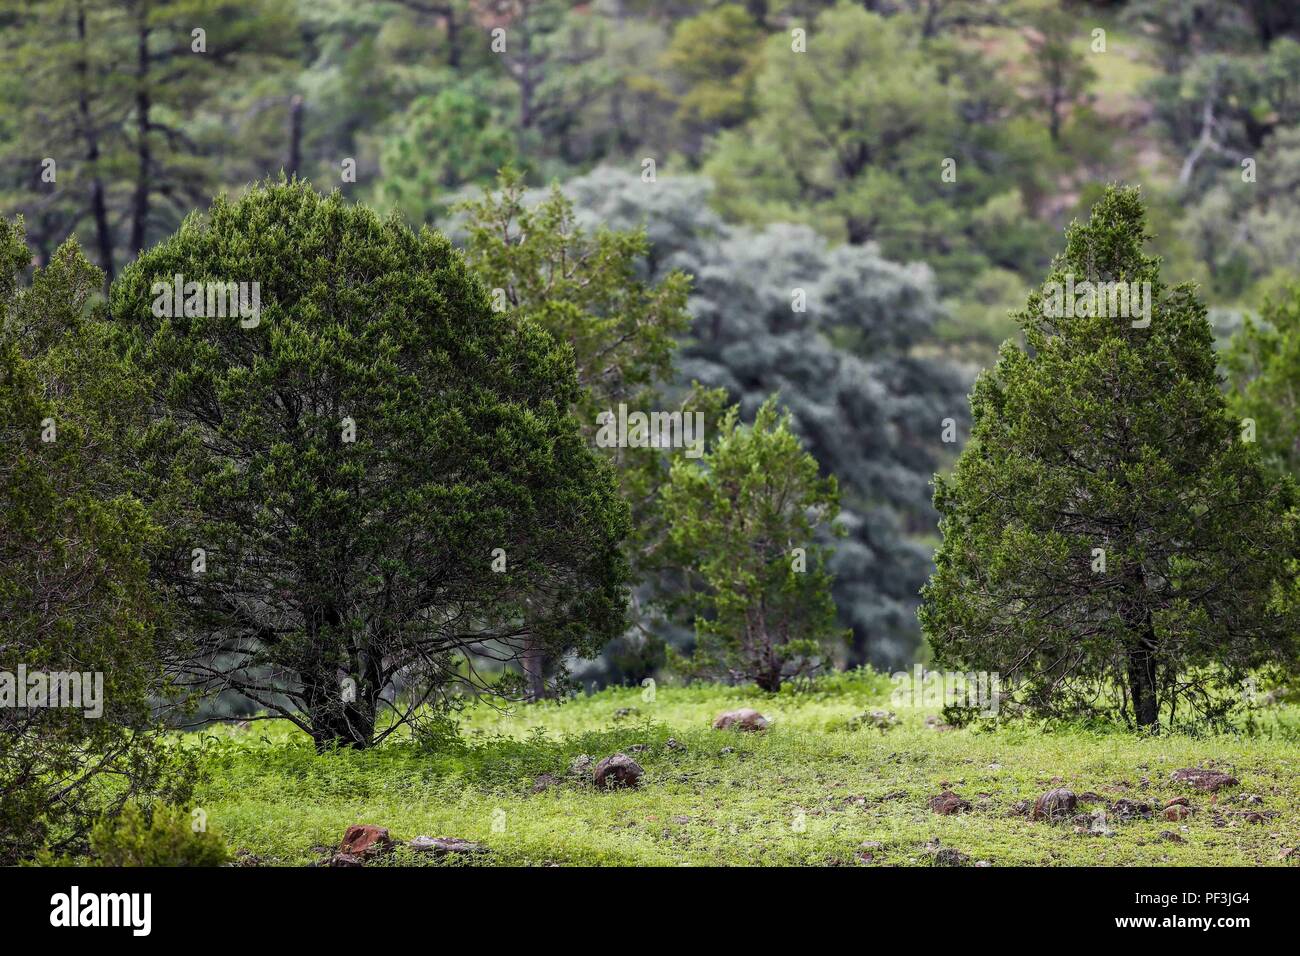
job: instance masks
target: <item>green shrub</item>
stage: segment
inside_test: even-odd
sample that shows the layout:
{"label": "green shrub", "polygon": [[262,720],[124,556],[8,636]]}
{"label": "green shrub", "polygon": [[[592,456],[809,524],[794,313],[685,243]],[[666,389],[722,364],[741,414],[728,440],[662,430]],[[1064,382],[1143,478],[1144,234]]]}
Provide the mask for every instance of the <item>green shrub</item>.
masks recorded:
{"label": "green shrub", "polygon": [[221,866],[229,860],[228,850],[218,834],[204,827],[198,827],[193,815],[180,808],[159,804],[146,811],[134,804],[127,804],[119,816],[102,820],[91,834],[91,851],[98,863],[105,866],[184,867]]}

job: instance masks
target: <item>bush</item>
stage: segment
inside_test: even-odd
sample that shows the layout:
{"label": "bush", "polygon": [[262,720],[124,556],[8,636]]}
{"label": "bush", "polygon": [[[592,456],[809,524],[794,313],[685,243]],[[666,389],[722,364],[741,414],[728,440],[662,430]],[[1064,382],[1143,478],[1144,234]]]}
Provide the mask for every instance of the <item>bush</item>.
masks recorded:
{"label": "bush", "polygon": [[228,850],[219,835],[203,826],[198,828],[198,819],[181,808],[160,804],[144,811],[137,804],[128,804],[119,816],[101,821],[91,835],[91,849],[96,862],[104,866],[183,867],[209,867],[220,866],[229,861]]}

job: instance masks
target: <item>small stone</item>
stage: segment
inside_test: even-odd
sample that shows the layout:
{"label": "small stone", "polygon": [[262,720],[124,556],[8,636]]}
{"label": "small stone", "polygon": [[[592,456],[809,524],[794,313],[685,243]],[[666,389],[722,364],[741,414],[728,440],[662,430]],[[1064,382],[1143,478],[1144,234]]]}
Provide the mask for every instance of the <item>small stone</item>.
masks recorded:
{"label": "small stone", "polygon": [[1177,822],[1182,820],[1191,815],[1191,809],[1187,806],[1179,804],[1173,804],[1165,808],[1163,812],[1163,818],[1168,821]]}
{"label": "small stone", "polygon": [[488,852],[487,848],[481,844],[455,837],[432,837],[421,835],[410,841],[407,845],[410,849],[424,853],[431,853],[439,857],[450,855],[476,855]]}
{"label": "small stone", "polygon": [[1040,796],[1035,803],[1031,816],[1033,820],[1045,819],[1051,821],[1066,817],[1075,810],[1077,803],[1077,798],[1073,791],[1059,787],[1048,791]]}
{"label": "small stone", "polygon": [[598,787],[605,789],[626,788],[637,788],[645,771],[631,758],[619,752],[603,759],[596,767],[594,773],[594,781]]}
{"label": "small stone", "polygon": [[767,718],[757,711],[749,708],[744,708],[739,710],[723,712],[715,719],[712,725],[714,729],[730,729],[750,732],[766,730],[769,725]]}
{"label": "small stone", "polygon": [[590,770],[593,760],[591,756],[587,754],[580,754],[571,761],[568,772],[573,775],[586,775]]}
{"label": "small stone", "polygon": [[971,810],[971,804],[950,790],[945,790],[938,795],[930,798],[928,802],[930,807],[935,814],[942,815],[953,815]]}
{"label": "small stone", "polygon": [[1175,782],[1187,783],[1196,788],[1208,792],[1215,792],[1225,787],[1238,785],[1239,781],[1230,775],[1219,771],[1200,768],[1183,768],[1172,772],[1171,777]]}
{"label": "small stone", "polygon": [[1185,838],[1176,832],[1166,830],[1159,833],[1159,838],[1168,842],[1183,843],[1187,842]]}
{"label": "small stone", "polygon": [[395,845],[387,828],[371,825],[352,825],[347,830],[338,848],[340,854],[365,858],[383,853]]}

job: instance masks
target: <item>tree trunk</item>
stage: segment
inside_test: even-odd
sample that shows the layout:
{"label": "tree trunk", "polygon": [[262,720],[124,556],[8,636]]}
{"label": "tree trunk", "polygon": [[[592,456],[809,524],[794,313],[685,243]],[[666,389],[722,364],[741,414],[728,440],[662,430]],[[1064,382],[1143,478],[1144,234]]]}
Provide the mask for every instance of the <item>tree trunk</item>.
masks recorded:
{"label": "tree trunk", "polygon": [[90,206],[96,230],[96,241],[101,267],[104,271],[106,285],[111,284],[114,277],[113,246],[111,228],[108,218],[103,182],[99,174],[98,164],[100,157],[98,134],[89,103],[89,67],[85,53],[87,41],[86,16],[84,6],[77,9],[77,28],[78,40],[82,55],[78,62],[78,71],[80,78],[78,105],[83,137],[86,144],[86,159],[90,174]]}
{"label": "tree trunk", "polygon": [[1156,662],[1152,649],[1155,645],[1154,630],[1148,620],[1138,643],[1130,649],[1128,656],[1128,678],[1134,716],[1139,727],[1158,728],[1158,702],[1156,678]]}
{"label": "tree trunk", "polygon": [[546,677],[547,656],[541,643],[529,635],[526,639],[522,659],[522,664],[527,683],[528,698],[530,702],[536,702],[547,698]]}
{"label": "tree trunk", "polygon": [[291,178],[298,176],[301,164],[301,150],[303,127],[304,101],[302,95],[295,94],[290,98],[289,115],[289,145],[286,166],[286,174]]}
{"label": "tree trunk", "polygon": [[148,12],[147,5],[141,5],[137,27],[137,58],[135,74],[136,86],[137,174],[132,207],[132,221],[130,237],[130,251],[136,254],[144,248],[149,208],[151,164],[150,130],[151,100],[148,86],[149,64],[149,39],[150,31],[147,21]]}

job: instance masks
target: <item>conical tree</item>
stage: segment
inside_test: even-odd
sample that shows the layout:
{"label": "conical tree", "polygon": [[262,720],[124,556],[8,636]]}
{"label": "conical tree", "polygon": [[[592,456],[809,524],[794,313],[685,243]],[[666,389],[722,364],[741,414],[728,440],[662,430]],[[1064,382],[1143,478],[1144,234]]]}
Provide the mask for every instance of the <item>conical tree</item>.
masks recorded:
{"label": "conical tree", "polygon": [[935,478],[943,539],[919,616],[940,665],[998,671],[1037,712],[1121,711],[1140,726],[1153,728],[1189,703],[1198,713],[1221,713],[1241,695],[1230,693],[1255,667],[1296,660],[1293,617],[1294,486],[1288,478],[1271,478],[1224,406],[1205,309],[1188,284],[1169,288],[1160,281],[1158,260],[1144,254],[1144,209],[1136,189],[1110,187],[1085,224],[1073,223],[1047,281],[1018,316],[1026,346],[1004,343],[996,366],[979,377],[972,395],[972,435],[950,478]]}

